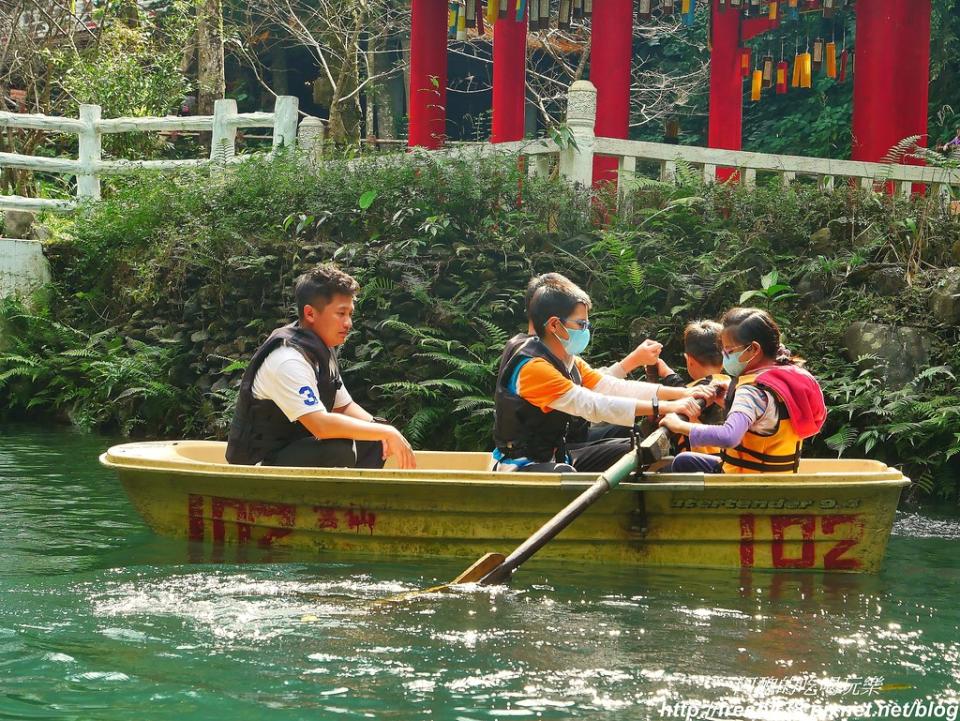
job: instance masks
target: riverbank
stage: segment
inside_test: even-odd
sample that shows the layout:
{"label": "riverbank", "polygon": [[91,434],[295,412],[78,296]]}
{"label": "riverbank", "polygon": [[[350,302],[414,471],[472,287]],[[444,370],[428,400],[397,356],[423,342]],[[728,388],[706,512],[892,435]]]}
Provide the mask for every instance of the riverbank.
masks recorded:
{"label": "riverbank", "polygon": [[822,380],[832,412],[826,431],[810,451],[815,454],[867,455],[902,466],[926,493],[957,497],[960,403],[955,379],[960,369],[960,221],[935,205],[842,189],[707,186],[680,167],[680,185],[642,182],[619,213],[601,212],[588,195],[554,181],[528,179],[504,161],[448,160],[417,156],[386,165],[337,163],[308,170],[289,158],[247,164],[223,176],[136,177],[103,203],[53,225],[45,249],[52,266],[54,285],[33,313],[8,300],[0,311],[9,342],[0,355],[3,417],[56,417],[79,425],[150,437],[223,437],[245,361],[263,336],[290,317],[292,278],[314,262],[335,260],[362,283],[355,330],[342,353],[347,383],[359,401],[398,422],[419,447],[487,450],[491,445],[493,372],[504,340],[522,327],[522,290],[531,275],[553,269],[567,274],[591,292],[597,331],[587,359],[596,365],[612,362],[646,335],[666,342],[665,357],[680,365],[680,333],[687,320],[715,316],[742,302],[768,307],[784,328],[787,343]]}

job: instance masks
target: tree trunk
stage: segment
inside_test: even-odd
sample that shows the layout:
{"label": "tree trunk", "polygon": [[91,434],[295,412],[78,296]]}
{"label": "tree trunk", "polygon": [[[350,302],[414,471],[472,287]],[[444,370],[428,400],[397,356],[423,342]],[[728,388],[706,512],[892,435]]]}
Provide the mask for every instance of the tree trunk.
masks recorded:
{"label": "tree trunk", "polygon": [[198,51],[198,114],[209,115],[213,113],[214,101],[223,98],[225,93],[222,0],[203,0],[200,9],[197,37]]}
{"label": "tree trunk", "polygon": [[352,97],[347,98],[359,85],[359,69],[357,53],[359,29],[350,36],[345,38],[343,46],[343,58],[339,70],[334,95],[330,106],[329,125],[330,137],[335,143],[342,144],[357,142],[360,131],[360,114],[359,93],[354,93]]}

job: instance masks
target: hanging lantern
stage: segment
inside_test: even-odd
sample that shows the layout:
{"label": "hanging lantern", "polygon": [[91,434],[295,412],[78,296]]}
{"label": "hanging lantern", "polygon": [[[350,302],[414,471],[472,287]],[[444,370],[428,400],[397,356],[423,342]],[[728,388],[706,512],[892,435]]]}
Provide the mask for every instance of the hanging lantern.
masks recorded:
{"label": "hanging lantern", "polygon": [[479,36],[483,36],[485,33],[485,27],[484,16],[485,12],[480,3],[480,0],[476,0],[475,7],[475,17],[477,32]]}
{"label": "hanging lantern", "polygon": [[803,88],[812,88],[812,56],[810,52],[806,52],[802,54],[801,73],[801,81],[800,86]]}
{"label": "hanging lantern", "polygon": [[683,0],[683,4],[685,8],[682,18],[683,23],[688,26],[692,26],[695,20],[696,0]]}
{"label": "hanging lantern", "polygon": [[836,8],[836,4],[835,0],[823,0],[823,15],[827,18],[832,17]]}
{"label": "hanging lantern", "polygon": [[549,0],[540,0],[539,26],[541,30],[549,30],[550,24],[550,4]]}
{"label": "hanging lantern", "polygon": [[465,41],[467,37],[466,10],[464,6],[458,6],[456,32],[456,39],[460,41]]}
{"label": "hanging lantern", "polygon": [[476,4],[477,0],[465,0],[465,22],[467,28],[476,28]]}
{"label": "hanging lantern", "polygon": [[799,18],[799,0],[788,0],[788,5],[790,17],[793,19]]}
{"label": "hanging lantern", "polygon": [[794,62],[792,78],[791,87],[796,88],[801,87],[802,75],[802,64],[803,66],[802,54],[798,53],[795,58]]}
{"label": "hanging lantern", "polygon": [[487,0],[486,13],[485,19],[488,26],[490,26],[491,31],[493,31],[494,24],[498,17],[499,4],[500,0]]}
{"label": "hanging lantern", "polygon": [[768,20],[774,21],[778,19],[779,9],[779,5],[778,0],[771,0],[768,7]]}
{"label": "hanging lantern", "polygon": [[661,11],[664,16],[669,16],[674,14],[675,10],[675,0],[661,0]]}
{"label": "hanging lantern", "polygon": [[535,32],[541,30],[540,21],[540,0],[529,0],[528,29],[531,32]]}
{"label": "hanging lantern", "polygon": [[748,78],[750,75],[752,64],[751,57],[752,59],[752,51],[750,47],[742,47],[740,53],[740,65],[742,78]]}
{"label": "hanging lantern", "polygon": [[581,19],[584,17],[583,6],[583,0],[573,0],[573,19]]}
{"label": "hanging lantern", "polygon": [[825,44],[823,38],[816,38],[813,45],[812,62],[812,68],[813,72],[819,72],[824,62],[825,56]]}
{"label": "hanging lantern", "polygon": [[588,18],[592,17],[593,0],[583,0],[584,10],[584,17]]}
{"label": "hanging lantern", "polygon": [[849,53],[847,49],[843,49],[840,55],[840,68],[838,78],[838,82],[842,83],[846,81],[847,78],[848,68]]}
{"label": "hanging lantern", "polygon": [[730,6],[734,8],[739,8],[742,4],[742,0],[729,0]]}
{"label": "hanging lantern", "polygon": [[789,68],[788,64],[785,60],[781,60],[777,65],[776,70],[776,93],[780,95],[788,93],[788,72]]}
{"label": "hanging lantern", "polygon": [[831,78],[836,79],[837,75],[837,61],[836,42],[830,42],[826,44],[825,53],[826,75]]}
{"label": "hanging lantern", "polygon": [[761,99],[763,78],[763,71],[759,69],[753,70],[751,88],[751,100],[755,102],[759,101]]}
{"label": "hanging lantern", "polygon": [[448,37],[455,40],[457,33],[457,29],[459,4],[455,2],[448,2]]}
{"label": "hanging lantern", "polygon": [[560,0],[558,23],[558,28],[562,30],[569,30],[571,27],[572,0]]}
{"label": "hanging lantern", "polygon": [[652,0],[639,0],[638,9],[638,16],[639,20],[644,21],[650,20],[652,16]]}
{"label": "hanging lantern", "polygon": [[503,19],[507,17],[509,5],[509,0],[499,0],[498,18]]}
{"label": "hanging lantern", "polygon": [[527,0],[517,0],[516,5],[515,18],[517,22],[523,22],[526,12]]}
{"label": "hanging lantern", "polygon": [[762,64],[762,71],[763,89],[770,89],[774,87],[775,79],[775,62],[773,56],[764,56]]}

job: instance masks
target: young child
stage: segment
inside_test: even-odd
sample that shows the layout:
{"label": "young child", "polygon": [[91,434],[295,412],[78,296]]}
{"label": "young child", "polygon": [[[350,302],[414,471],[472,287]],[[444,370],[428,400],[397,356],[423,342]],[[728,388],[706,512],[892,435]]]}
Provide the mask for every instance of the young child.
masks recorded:
{"label": "young child", "polygon": [[505,349],[498,374],[495,402],[496,469],[500,471],[550,472],[603,471],[629,450],[630,439],[622,438],[576,443],[569,435],[572,422],[580,418],[593,422],[603,421],[629,427],[637,416],[658,415],[660,411],[682,413],[695,417],[699,414],[698,398],[713,400],[713,388],[672,388],[641,382],[623,380],[599,373],[579,357],[590,342],[589,297],[571,281],[561,276],[534,292],[530,305],[530,315],[536,335],[518,342],[512,338]]}
{"label": "young child", "polygon": [[[723,372],[723,359],[721,351],[721,337],[722,327],[719,323],[709,320],[698,320],[687,323],[683,336],[685,362],[688,374],[692,380],[688,382],[670,368],[662,359],[658,360],[657,369],[658,381],[664,385],[676,387],[681,386],[692,387],[704,385],[718,385],[725,392],[732,379]],[[699,422],[708,425],[717,425],[723,422],[723,408],[717,403],[706,408],[700,416]],[[701,446],[691,447],[687,437],[681,434],[677,439],[677,452],[691,451],[707,454],[719,454],[721,449],[714,446]]]}
{"label": "young child", "polygon": [[674,432],[688,436],[693,447],[714,446],[721,448],[720,456],[691,452],[680,453],[674,460],[670,470],[674,472],[741,473],[794,473],[798,471],[803,440],[818,433],[827,417],[822,392],[815,378],[800,367],[781,344],[780,329],[768,312],[754,308],[733,308],[722,317],[721,343],[724,371],[735,379],[732,393],[728,393],[726,418],[723,426],[708,426],[684,421],[676,414],[667,414],[660,423]]}

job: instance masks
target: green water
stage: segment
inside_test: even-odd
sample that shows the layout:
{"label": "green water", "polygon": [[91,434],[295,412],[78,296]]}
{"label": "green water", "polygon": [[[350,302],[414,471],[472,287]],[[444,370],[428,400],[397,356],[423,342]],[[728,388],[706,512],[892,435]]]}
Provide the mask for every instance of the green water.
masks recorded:
{"label": "green water", "polygon": [[436,597],[406,606],[372,611],[371,600],[448,579],[465,564],[431,560],[396,562],[233,549],[212,560],[209,550],[153,536],[135,514],[112,475],[95,462],[108,440],[65,431],[0,427],[0,718],[5,719],[422,719],[657,719],[707,703],[728,703],[703,714],[713,718],[820,719],[865,718],[865,701],[914,704],[912,718],[956,718],[960,677],[960,519],[947,515],[900,513],[883,572],[877,576],[658,571],[532,562],[519,573],[511,589]]}

